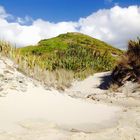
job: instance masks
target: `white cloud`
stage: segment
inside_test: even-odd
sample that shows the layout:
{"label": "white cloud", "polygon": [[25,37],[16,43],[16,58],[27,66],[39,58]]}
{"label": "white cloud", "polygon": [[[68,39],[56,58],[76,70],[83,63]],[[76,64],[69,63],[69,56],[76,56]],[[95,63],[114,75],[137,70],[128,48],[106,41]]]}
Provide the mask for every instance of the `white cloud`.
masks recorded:
{"label": "white cloud", "polygon": [[81,18],[80,21],[81,29],[80,31],[84,33],[88,34],[94,37],[96,37],[109,43],[118,47],[123,48],[125,47],[128,40],[131,39],[135,38],[138,36],[140,36],[140,7],[136,6],[131,6],[127,8],[122,8],[118,6],[116,6],[108,10],[99,10],[98,12],[94,13],[86,18]]}
{"label": "white cloud", "polygon": [[[27,16],[24,18],[16,18],[15,22],[9,22],[8,23],[7,18],[9,15],[5,10],[4,8],[0,6],[0,38],[3,39],[10,41],[13,43],[15,43],[19,46],[23,46],[32,44],[36,44],[39,40],[56,36],[62,33],[71,32],[79,32],[84,33],[107,42],[117,47],[122,48],[126,47],[126,44],[129,39],[133,39],[140,35],[140,7],[136,6],[131,6],[127,8],[123,8],[119,6],[114,6],[113,8],[109,9],[102,9],[92,14],[85,18],[80,18],[79,21],[75,22],[62,22],[54,23],[40,19],[34,20]],[[31,21],[31,25],[21,25],[26,23]]]}

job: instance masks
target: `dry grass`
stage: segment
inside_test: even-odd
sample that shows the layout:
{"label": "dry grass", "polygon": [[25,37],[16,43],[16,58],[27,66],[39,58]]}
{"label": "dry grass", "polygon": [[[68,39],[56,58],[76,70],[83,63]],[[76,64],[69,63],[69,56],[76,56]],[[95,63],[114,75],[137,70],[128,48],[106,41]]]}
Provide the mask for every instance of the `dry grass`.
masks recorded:
{"label": "dry grass", "polygon": [[62,69],[51,71],[46,70],[45,68],[45,64],[41,61],[40,62],[40,58],[38,57],[28,55],[26,56],[21,54],[20,50],[14,47],[9,43],[4,41],[0,41],[0,56],[9,58],[10,59],[16,64],[18,65],[18,70],[23,73],[39,81],[43,84],[54,87],[58,89],[63,90],[67,87],[69,87],[71,83],[74,78],[74,73],[71,71],[69,71]]}
{"label": "dry grass", "polygon": [[13,55],[13,49],[15,48],[11,47],[11,46],[9,42],[1,41],[0,42],[0,54],[1,56],[10,57]]}

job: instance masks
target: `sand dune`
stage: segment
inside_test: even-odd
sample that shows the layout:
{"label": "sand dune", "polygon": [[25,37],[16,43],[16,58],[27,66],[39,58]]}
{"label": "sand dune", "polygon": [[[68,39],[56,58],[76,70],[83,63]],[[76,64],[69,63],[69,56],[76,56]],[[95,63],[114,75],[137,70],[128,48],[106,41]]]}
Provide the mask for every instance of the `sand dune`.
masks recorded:
{"label": "sand dune", "polygon": [[40,88],[35,88],[31,87],[26,93],[12,93],[8,95],[0,100],[0,110],[1,114],[0,121],[0,129],[7,128],[9,129],[9,126],[11,126],[17,122],[21,122],[25,120],[31,119],[39,119],[51,122],[53,122],[63,129],[67,129],[72,130],[72,129],[90,132],[94,131],[100,128],[110,127],[117,123],[118,115],[119,115],[118,111],[120,111],[119,107],[116,107],[98,103],[98,104],[91,102],[83,101],[85,100],[75,99],[61,94],[56,91],[45,91],[44,89]]}
{"label": "sand dune", "polygon": [[[17,71],[13,63],[9,60],[1,59],[0,62],[1,85],[0,98],[0,140],[57,140],[124,140],[140,140],[140,111],[139,98],[136,99],[131,97],[119,96],[113,93],[109,95],[107,94],[107,90],[103,90],[99,88],[102,80],[102,76],[109,73],[103,73],[97,74],[88,78],[83,81],[78,81],[74,82],[71,88],[62,93],[56,90],[52,89],[46,89],[35,81],[25,76]],[[123,96],[123,93],[118,94]],[[87,99],[87,96],[92,97]]]}

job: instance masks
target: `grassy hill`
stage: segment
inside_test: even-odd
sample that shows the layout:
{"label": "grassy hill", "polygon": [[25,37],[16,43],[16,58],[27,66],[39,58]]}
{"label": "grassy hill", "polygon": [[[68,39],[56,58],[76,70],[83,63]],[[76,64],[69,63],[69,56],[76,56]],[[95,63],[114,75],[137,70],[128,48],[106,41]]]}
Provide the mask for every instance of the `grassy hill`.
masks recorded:
{"label": "grassy hill", "polygon": [[33,46],[28,46],[20,49],[23,55],[35,56],[39,57],[41,61],[42,61],[46,68],[46,70],[51,70],[62,69],[71,70],[75,72],[83,71],[91,69],[95,71],[95,72],[102,71],[107,71],[112,69],[118,56],[122,55],[122,51],[111,46],[106,43],[99,40],[83,34],[79,33],[69,33],[65,34],[62,34],[54,38],[41,40],[37,45]]}
{"label": "grassy hill", "polygon": [[74,46],[80,46],[85,48],[89,48],[94,50],[98,50],[102,52],[107,51],[108,51],[113,54],[119,55],[123,52],[122,51],[116,48],[115,48],[108,44],[104,42],[94,38],[90,37],[90,36],[79,33],[65,33],[67,34],[62,34],[56,37],[50,39],[46,39],[39,41],[37,45],[33,46],[29,46],[22,48],[22,51],[26,53],[27,51],[31,51],[30,52],[34,50],[36,52],[43,54],[47,52],[50,52],[56,50],[65,50],[69,48],[67,47]]}
{"label": "grassy hill", "polygon": [[1,50],[0,55],[5,56],[13,60],[17,65],[19,70],[28,75],[50,86],[63,89],[70,84],[73,79],[78,78],[83,79],[92,74],[96,72],[99,72],[111,70],[115,67],[116,61],[123,53],[122,51],[111,46],[104,42],[86,35],[79,33],[66,33],[50,39],[46,39],[39,41],[37,45],[20,48],[16,48],[12,47],[9,43],[0,41],[0,46]]}

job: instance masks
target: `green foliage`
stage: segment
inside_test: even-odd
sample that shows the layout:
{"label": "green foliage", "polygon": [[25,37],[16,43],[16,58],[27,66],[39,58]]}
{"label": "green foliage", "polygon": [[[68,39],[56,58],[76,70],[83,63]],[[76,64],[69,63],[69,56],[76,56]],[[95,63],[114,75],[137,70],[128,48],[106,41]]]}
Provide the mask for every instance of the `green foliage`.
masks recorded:
{"label": "green foliage", "polygon": [[46,70],[53,71],[57,69],[64,69],[69,70],[74,72],[76,77],[87,70],[90,71],[90,74],[94,72],[105,71],[112,70],[115,64],[117,57],[121,55],[122,51],[118,49],[114,48],[106,43],[93,38],[89,36],[78,33],[68,33],[66,34],[62,34],[54,38],[41,40],[36,46],[31,46],[25,47],[20,49],[23,55],[39,57],[41,62],[43,63],[43,66],[45,66]]}
{"label": "green foliage", "polygon": [[115,63],[115,59],[112,58],[110,54],[106,52],[102,53],[94,51],[90,48],[86,48],[78,46],[69,46],[67,50],[63,51],[65,50],[58,51],[49,56],[45,61],[46,61],[46,69],[50,70],[54,70],[60,68],[66,69],[67,70],[71,70],[75,72],[85,71],[83,70],[88,69],[90,69],[89,68],[94,70],[95,71],[106,71],[111,70]]}
{"label": "green foliage", "polygon": [[117,58],[123,53],[121,50],[114,48],[106,43],[99,40],[93,38],[89,36],[78,33],[69,33],[65,34],[62,34],[54,38],[42,40],[36,45],[34,46],[29,46],[22,48],[15,48],[13,47],[9,44],[5,42],[0,42],[0,48],[2,45],[2,50],[1,54],[12,59],[17,65],[18,63],[18,69],[24,73],[44,83],[49,85],[54,86],[58,85],[59,88],[65,88],[62,86],[69,86],[71,81],[75,78],[82,79],[83,79],[92,74],[96,72],[99,72],[111,70],[114,68]]}

